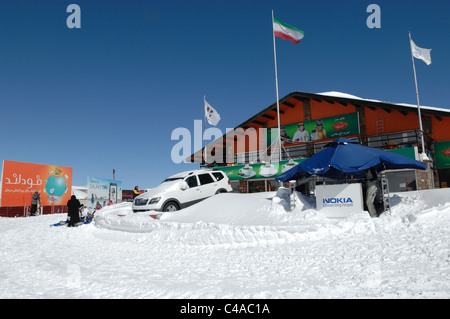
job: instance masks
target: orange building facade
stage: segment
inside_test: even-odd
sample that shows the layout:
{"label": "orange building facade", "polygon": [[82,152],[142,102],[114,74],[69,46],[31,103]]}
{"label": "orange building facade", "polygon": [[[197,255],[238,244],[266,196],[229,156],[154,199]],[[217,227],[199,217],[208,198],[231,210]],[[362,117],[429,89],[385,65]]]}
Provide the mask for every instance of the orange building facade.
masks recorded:
{"label": "orange building facade", "polygon": [[[366,146],[385,149],[404,154],[419,160],[423,160],[422,149],[422,142],[417,106],[361,99],[350,95],[335,92],[331,93],[317,94],[294,92],[280,99],[279,106],[281,134],[286,137],[287,142],[283,145],[281,156],[271,152],[273,148],[270,138],[278,134],[277,102],[271,105],[236,127],[244,132],[231,135],[225,135],[207,146],[213,153],[219,151],[224,158],[208,165],[219,167],[258,163],[265,163],[269,154],[274,161],[298,160],[307,158],[321,151],[328,142],[338,137],[354,138]],[[450,109],[434,107],[421,107],[422,122],[426,154],[429,160],[427,162],[429,169],[425,172],[410,170],[389,173],[390,184],[393,185],[391,191],[405,191],[438,187],[447,187],[450,183]],[[310,140],[301,141],[294,138],[296,128],[304,127]],[[190,157],[191,162],[205,163],[201,150]],[[321,124],[326,129],[326,134],[317,139],[317,124]],[[256,132],[256,142],[250,143],[250,131]]]}

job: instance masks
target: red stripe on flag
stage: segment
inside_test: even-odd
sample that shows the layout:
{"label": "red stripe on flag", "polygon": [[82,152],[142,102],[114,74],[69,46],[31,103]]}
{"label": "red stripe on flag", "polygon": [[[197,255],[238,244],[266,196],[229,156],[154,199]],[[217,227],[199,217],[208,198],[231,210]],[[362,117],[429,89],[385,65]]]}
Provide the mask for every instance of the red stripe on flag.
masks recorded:
{"label": "red stripe on flag", "polygon": [[294,43],[294,44],[298,44],[300,41],[301,40],[297,40],[290,36],[286,35],[286,34],[279,31],[275,31],[274,34],[277,37],[279,37],[285,40],[288,40]]}

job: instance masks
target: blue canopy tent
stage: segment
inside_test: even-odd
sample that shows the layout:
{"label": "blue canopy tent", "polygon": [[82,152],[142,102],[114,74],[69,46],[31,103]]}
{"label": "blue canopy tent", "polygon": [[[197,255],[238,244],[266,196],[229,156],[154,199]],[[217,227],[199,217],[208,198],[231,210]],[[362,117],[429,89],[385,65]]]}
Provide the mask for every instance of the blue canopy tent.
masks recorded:
{"label": "blue canopy tent", "polygon": [[327,144],[325,149],[303,162],[280,175],[275,179],[282,182],[299,179],[307,176],[314,175],[322,176],[334,179],[343,179],[348,178],[352,175],[356,177],[362,177],[366,169],[373,167],[379,172],[388,169],[419,169],[426,170],[426,164],[398,154],[374,148],[367,147],[359,144],[357,141],[343,138],[339,138]]}

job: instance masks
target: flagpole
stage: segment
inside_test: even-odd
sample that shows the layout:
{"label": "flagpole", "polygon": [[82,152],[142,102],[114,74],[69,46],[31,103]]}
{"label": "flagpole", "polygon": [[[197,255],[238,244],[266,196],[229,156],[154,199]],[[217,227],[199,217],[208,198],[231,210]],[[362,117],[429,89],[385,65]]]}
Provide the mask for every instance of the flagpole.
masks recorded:
{"label": "flagpole", "polygon": [[417,104],[419,121],[421,138],[422,148],[422,154],[426,156],[425,150],[424,135],[422,123],[420,105],[418,89],[418,85],[417,81],[415,65],[411,42],[412,40],[411,36],[411,32],[409,30],[409,35],[411,52],[412,60],[414,75],[416,92]]}
{"label": "flagpole", "polygon": [[277,65],[276,50],[276,46],[273,23],[274,19],[273,9],[272,11],[272,17],[273,37],[274,52],[275,72],[276,93],[277,113],[278,130],[279,150],[279,162],[281,162],[282,158],[282,154],[281,147],[282,143],[281,142],[280,119],[279,104],[278,81],[277,72]]}
{"label": "flagpole", "polygon": [[206,166],[206,158],[207,154],[206,145],[206,140],[204,138],[204,134],[206,131],[206,114],[205,110],[206,102],[205,93],[204,96],[204,131],[202,135],[202,139],[204,143],[204,146],[203,161]]}

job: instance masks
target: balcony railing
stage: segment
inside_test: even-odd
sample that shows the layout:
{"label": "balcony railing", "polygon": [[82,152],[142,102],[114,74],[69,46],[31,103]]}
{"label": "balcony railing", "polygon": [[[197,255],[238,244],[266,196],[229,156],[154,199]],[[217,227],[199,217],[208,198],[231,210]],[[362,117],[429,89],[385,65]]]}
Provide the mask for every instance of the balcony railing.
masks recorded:
{"label": "balcony railing", "polygon": [[[421,153],[421,130],[413,130],[403,132],[386,134],[355,138],[357,137],[350,138],[356,140],[367,140],[367,146],[382,149],[391,149],[418,146]],[[282,148],[281,157],[281,161],[285,160],[303,158],[308,158],[323,150],[330,140],[323,142],[306,143]],[[261,159],[259,152],[252,152],[235,154],[234,159],[235,164],[267,162],[269,157],[272,161],[279,161],[279,151],[274,149],[270,150]],[[430,151],[433,144],[433,139],[424,133],[425,149],[426,151]]]}

